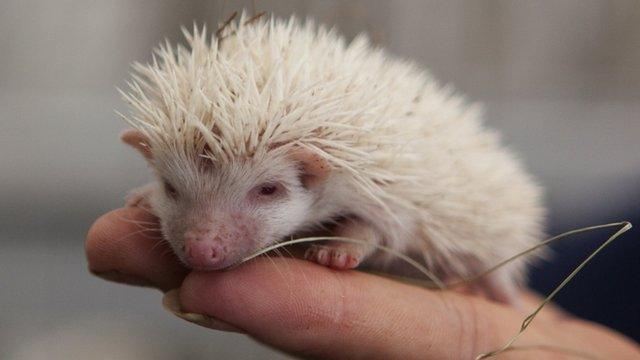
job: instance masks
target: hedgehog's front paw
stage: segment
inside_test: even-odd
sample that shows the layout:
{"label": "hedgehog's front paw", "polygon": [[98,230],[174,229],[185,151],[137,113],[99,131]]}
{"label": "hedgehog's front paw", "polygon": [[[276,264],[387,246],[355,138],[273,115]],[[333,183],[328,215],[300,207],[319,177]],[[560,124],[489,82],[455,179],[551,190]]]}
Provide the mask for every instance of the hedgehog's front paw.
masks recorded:
{"label": "hedgehog's front paw", "polygon": [[156,184],[152,183],[134,189],[129,192],[125,197],[125,207],[138,207],[150,210],[151,208],[149,201],[150,196],[156,188]]}
{"label": "hedgehog's front paw", "polygon": [[146,200],[146,197],[142,194],[134,192],[130,192],[125,196],[124,200],[125,202],[125,207],[144,207],[148,204]]}
{"label": "hedgehog's front paw", "polygon": [[346,270],[355,268],[362,262],[364,255],[362,250],[352,244],[334,243],[336,244],[322,245],[311,245],[305,254],[305,259],[318,263],[318,264],[340,270]]}

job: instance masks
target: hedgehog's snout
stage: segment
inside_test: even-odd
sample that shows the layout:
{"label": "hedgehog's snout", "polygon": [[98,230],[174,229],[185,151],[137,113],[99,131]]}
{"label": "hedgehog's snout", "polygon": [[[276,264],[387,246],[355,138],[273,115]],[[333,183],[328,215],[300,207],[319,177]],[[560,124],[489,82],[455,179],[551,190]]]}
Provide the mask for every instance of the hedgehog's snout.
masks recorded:
{"label": "hedgehog's snout", "polygon": [[219,269],[227,256],[227,249],[222,238],[218,235],[209,230],[189,230],[184,235],[184,246],[185,258],[188,264],[194,269],[207,270],[212,270]]}
{"label": "hedgehog's snout", "polygon": [[239,258],[245,256],[248,250],[254,247],[252,241],[255,234],[251,231],[253,228],[245,224],[246,219],[240,218],[237,216],[226,216],[218,214],[217,221],[205,222],[198,224],[194,224],[187,229],[182,235],[182,260],[190,267],[197,270],[216,270],[225,268],[238,261]]}

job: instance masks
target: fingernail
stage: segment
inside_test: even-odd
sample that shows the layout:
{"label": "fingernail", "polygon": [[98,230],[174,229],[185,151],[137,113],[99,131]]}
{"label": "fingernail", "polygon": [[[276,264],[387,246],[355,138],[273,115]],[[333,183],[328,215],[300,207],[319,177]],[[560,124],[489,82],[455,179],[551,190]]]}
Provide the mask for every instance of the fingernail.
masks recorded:
{"label": "fingernail", "polygon": [[91,273],[96,276],[105,280],[139,286],[150,287],[154,286],[152,283],[145,279],[138,277],[126,274],[118,270],[98,271],[94,270],[90,270]]}
{"label": "fingernail", "polygon": [[243,331],[236,327],[227,323],[210,316],[201,314],[185,312],[181,311],[181,305],[179,299],[179,289],[174,289],[164,294],[162,303],[164,308],[176,316],[182,319],[210,329],[232,332],[243,333]]}

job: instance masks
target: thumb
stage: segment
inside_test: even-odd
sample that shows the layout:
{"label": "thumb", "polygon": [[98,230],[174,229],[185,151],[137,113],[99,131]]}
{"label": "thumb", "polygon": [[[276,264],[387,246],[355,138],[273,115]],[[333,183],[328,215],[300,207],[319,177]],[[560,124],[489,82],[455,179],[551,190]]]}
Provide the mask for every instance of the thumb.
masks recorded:
{"label": "thumb", "polygon": [[[335,271],[300,260],[280,258],[271,261],[262,258],[226,272],[193,272],[183,282],[179,295],[182,311],[213,317],[261,341],[298,356],[316,358],[419,358],[424,359],[471,358],[506,339],[505,331],[499,331],[497,324],[488,323],[496,317],[478,316],[478,307],[502,307],[454,293],[430,291],[356,271]],[[518,324],[510,323],[509,332]]]}

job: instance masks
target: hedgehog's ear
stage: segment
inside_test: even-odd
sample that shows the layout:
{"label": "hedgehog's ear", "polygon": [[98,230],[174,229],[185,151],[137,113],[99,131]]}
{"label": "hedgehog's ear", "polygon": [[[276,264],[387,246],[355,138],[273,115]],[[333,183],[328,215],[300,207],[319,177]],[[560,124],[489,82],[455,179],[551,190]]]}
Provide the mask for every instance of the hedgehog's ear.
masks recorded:
{"label": "hedgehog's ear", "polygon": [[121,136],[121,140],[125,143],[131,146],[135,149],[139,151],[146,159],[151,160],[152,156],[151,149],[148,137],[138,130],[134,130],[130,129],[125,131]]}
{"label": "hedgehog's ear", "polygon": [[302,169],[301,178],[303,185],[307,188],[312,188],[321,184],[328,178],[331,172],[331,167],[326,159],[314,152],[296,145],[290,153],[291,157],[300,164]]}

